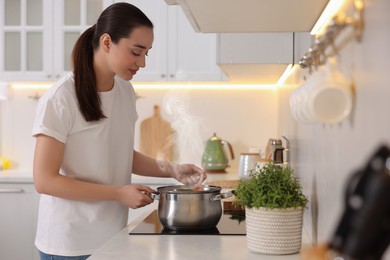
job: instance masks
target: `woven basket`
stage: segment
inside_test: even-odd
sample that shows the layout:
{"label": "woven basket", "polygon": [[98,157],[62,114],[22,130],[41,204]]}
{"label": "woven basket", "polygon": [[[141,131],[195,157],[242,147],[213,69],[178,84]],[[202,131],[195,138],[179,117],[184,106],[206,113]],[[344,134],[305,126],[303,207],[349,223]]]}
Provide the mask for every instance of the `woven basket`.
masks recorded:
{"label": "woven basket", "polygon": [[249,251],[262,254],[273,255],[293,254],[299,252],[301,247],[302,239],[303,208],[269,209],[271,208],[246,208],[246,218],[247,240],[247,244]]}

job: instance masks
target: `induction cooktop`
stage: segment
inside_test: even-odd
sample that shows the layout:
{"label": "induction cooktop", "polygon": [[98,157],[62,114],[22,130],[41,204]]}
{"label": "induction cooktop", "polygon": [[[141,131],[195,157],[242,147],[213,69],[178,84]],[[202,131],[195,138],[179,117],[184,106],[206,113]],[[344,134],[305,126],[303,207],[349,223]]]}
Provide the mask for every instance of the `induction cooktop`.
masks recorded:
{"label": "induction cooktop", "polygon": [[178,231],[170,230],[163,227],[159,220],[157,210],[154,210],[139,224],[131,231],[130,231],[129,235],[246,235],[245,215],[241,214],[236,214],[233,212],[226,213],[226,212],[223,213],[219,222],[215,228],[204,230]]}

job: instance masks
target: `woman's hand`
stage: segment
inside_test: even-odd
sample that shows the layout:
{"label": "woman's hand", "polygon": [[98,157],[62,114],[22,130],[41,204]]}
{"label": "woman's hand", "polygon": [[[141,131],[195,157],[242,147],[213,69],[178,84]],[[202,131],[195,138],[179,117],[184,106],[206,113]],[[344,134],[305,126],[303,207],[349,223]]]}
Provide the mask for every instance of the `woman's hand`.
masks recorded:
{"label": "woman's hand", "polygon": [[154,192],[156,191],[147,186],[141,185],[127,185],[122,187],[119,190],[119,197],[118,201],[122,204],[130,208],[136,209],[137,208],[143,207],[153,202],[154,200],[150,197],[150,193]]}
{"label": "woman's hand", "polygon": [[184,184],[196,184],[200,182],[203,182],[207,177],[206,171],[192,164],[171,164],[170,168],[171,174],[171,176],[180,182]]}
{"label": "woman's hand", "polygon": [[206,171],[192,164],[176,164],[171,162],[153,159],[138,152],[134,150],[133,161],[133,165],[132,172],[136,174],[144,176],[165,177],[165,178],[170,177],[174,178],[180,182],[184,184],[196,184],[203,180],[207,178]]}

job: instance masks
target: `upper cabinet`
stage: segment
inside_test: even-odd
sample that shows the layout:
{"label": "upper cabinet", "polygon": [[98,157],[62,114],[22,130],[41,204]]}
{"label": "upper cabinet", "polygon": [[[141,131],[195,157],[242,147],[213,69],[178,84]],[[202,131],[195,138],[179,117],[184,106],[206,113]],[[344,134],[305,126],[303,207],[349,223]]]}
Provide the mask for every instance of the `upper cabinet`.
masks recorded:
{"label": "upper cabinet", "polygon": [[165,0],[166,4],[173,6],[180,5],[194,31],[202,33],[218,33],[217,50],[217,63],[231,82],[241,83],[245,82],[250,83],[276,84],[289,64],[298,64],[298,56],[309,48],[313,40],[309,33],[326,6],[329,0],[296,0],[292,1],[278,0],[212,0]]}
{"label": "upper cabinet", "polygon": [[224,79],[222,72],[216,63],[216,34],[203,34],[194,32],[190,24],[181,9],[177,6],[167,6],[163,0],[129,0],[128,2],[133,4],[138,7],[147,15],[154,25],[154,38],[153,47],[149,52],[146,62],[146,67],[139,70],[133,81],[147,82],[164,81],[178,81],[182,82],[193,81],[220,81]]}
{"label": "upper cabinet", "polygon": [[51,33],[51,24],[44,13],[45,5],[50,4],[49,0],[46,4],[44,0],[26,1],[0,0],[1,5],[0,8],[0,35],[0,74],[2,80],[19,77],[36,77],[39,73],[41,78],[44,70],[50,68],[43,59],[48,57],[46,49],[48,45],[47,39],[47,35]]}
{"label": "upper cabinet", "polygon": [[244,82],[255,83],[272,84],[276,83],[289,64],[293,63],[293,33],[219,33],[218,50],[218,64],[225,73],[230,81],[235,82]]}
{"label": "upper cabinet", "polygon": [[168,4],[179,4],[182,8],[195,31],[200,32],[226,33],[237,32],[306,32],[310,31],[326,6],[329,0],[296,0],[292,1],[280,0],[212,0],[164,0]]}
{"label": "upper cabinet", "polygon": [[[0,0],[0,16],[5,18],[0,20],[0,81],[56,81],[66,73],[72,70],[71,59],[71,54],[74,44],[81,33],[95,23],[101,12],[112,3],[122,1],[102,0]],[[126,2],[134,4],[147,14],[154,24],[155,41],[146,62],[146,68],[141,69],[133,81],[223,81],[223,73],[216,64],[216,35],[195,33],[179,6],[167,6],[163,0],[131,0]]]}
{"label": "upper cabinet", "polygon": [[312,42],[312,38],[309,33],[302,33],[285,32],[283,33],[220,33],[218,36],[217,54],[218,59],[217,62],[223,71],[227,76],[230,82],[240,82],[268,84],[275,84],[285,71],[289,64],[298,64],[299,59],[310,46]]}
{"label": "upper cabinet", "polygon": [[101,12],[111,1],[99,0],[61,0],[57,1],[45,0],[0,0],[0,7],[1,17],[5,17],[0,22],[0,80],[5,81],[50,81],[57,80],[67,72],[71,70],[71,60],[70,56],[74,44],[81,32],[96,22],[97,18]]}

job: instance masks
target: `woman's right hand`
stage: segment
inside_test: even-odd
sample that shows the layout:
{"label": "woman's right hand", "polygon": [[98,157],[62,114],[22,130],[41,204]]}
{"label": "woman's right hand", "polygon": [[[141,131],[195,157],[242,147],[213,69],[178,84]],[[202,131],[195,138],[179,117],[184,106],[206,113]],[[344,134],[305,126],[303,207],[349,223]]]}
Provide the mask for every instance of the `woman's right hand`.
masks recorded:
{"label": "woman's right hand", "polygon": [[152,203],[154,200],[150,197],[150,193],[154,192],[156,191],[147,186],[143,185],[127,185],[122,187],[119,190],[119,202],[124,205],[130,208],[136,209],[137,208],[143,207],[147,205]]}

